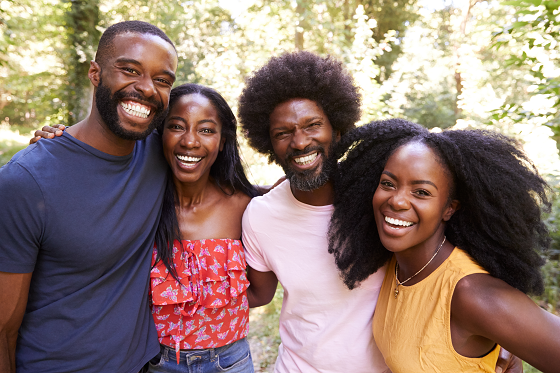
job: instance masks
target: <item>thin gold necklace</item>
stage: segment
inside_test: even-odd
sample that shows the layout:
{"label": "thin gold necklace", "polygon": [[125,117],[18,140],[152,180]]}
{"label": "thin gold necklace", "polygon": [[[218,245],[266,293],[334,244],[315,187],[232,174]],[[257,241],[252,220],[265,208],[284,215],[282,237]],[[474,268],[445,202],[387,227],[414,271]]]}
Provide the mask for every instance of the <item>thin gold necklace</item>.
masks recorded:
{"label": "thin gold necklace", "polygon": [[443,240],[434,254],[428,262],[418,271],[413,275],[407,279],[401,282],[399,282],[398,277],[398,262],[396,263],[395,270],[395,277],[396,285],[394,293],[396,299],[399,293],[398,287],[404,284],[413,278],[417,275],[428,266],[437,255],[442,247],[445,241],[446,241],[446,237],[445,235]]}

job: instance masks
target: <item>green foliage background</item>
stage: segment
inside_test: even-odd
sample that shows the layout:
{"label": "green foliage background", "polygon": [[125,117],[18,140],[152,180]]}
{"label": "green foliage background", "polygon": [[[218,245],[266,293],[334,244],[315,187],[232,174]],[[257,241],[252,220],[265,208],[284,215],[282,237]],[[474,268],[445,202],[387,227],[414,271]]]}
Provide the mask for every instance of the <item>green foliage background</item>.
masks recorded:
{"label": "green foliage background", "polygon": [[[402,117],[436,130],[447,128],[491,128],[518,138],[541,172],[548,177],[554,187],[552,212],[545,217],[553,240],[553,248],[545,255],[547,262],[543,270],[546,282],[546,293],[536,300],[542,307],[558,313],[560,296],[560,200],[559,196],[560,161],[557,148],[560,140],[560,42],[560,0],[440,0],[198,0],[161,2],[153,0],[0,0],[0,164],[6,163],[14,153],[25,147],[33,129],[57,123],[70,125],[87,116],[91,103],[92,88],[87,78],[87,69],[95,54],[95,47],[103,30],[115,22],[133,19],[148,21],[163,29],[176,45],[180,57],[176,83],[194,82],[211,86],[219,91],[236,111],[237,99],[247,76],[271,57],[283,52],[304,49],[324,55],[330,54],[343,61],[361,89],[363,97],[362,123],[381,118]],[[242,152],[254,183],[273,183],[282,172],[249,148],[241,135]],[[261,320],[262,325],[253,329],[272,346],[278,343],[276,325],[282,297],[280,289],[273,303],[259,314],[252,314],[252,320]],[[263,369],[274,362],[273,357],[263,357]]]}

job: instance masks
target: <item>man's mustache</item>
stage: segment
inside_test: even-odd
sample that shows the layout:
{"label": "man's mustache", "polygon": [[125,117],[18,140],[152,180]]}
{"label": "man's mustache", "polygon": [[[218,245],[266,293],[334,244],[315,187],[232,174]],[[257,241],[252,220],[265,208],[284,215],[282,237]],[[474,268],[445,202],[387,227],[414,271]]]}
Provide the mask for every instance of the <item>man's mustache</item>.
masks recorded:
{"label": "man's mustache", "polygon": [[308,146],[302,150],[294,150],[287,153],[284,159],[284,160],[287,165],[289,161],[294,158],[297,157],[316,151],[319,153],[325,153],[325,151],[324,147],[319,145],[313,146],[309,145],[311,146]]}
{"label": "man's mustache", "polygon": [[118,91],[113,95],[114,99],[120,101],[128,99],[136,99],[142,102],[148,103],[156,107],[156,111],[158,111],[158,112],[163,110],[163,103],[159,102],[153,98],[148,98],[135,91],[130,92],[122,91]]}

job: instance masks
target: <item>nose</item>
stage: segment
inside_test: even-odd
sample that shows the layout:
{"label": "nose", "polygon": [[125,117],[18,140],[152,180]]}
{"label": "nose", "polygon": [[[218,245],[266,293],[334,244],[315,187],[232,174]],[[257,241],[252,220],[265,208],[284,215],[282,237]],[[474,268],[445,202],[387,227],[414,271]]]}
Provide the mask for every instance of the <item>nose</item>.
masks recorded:
{"label": "nose", "polygon": [[200,147],[200,142],[195,132],[189,130],[185,131],[181,139],[181,146],[185,147],[189,149],[192,149]]}
{"label": "nose", "polygon": [[293,135],[292,139],[291,144],[290,144],[293,149],[302,150],[306,148],[311,143],[311,139],[310,137],[306,135],[304,131],[300,129],[296,129]]}
{"label": "nose", "polygon": [[151,97],[155,95],[156,91],[154,83],[151,77],[149,76],[144,76],[140,78],[136,85],[136,89],[142,93],[145,97]]}
{"label": "nose", "polygon": [[391,208],[396,211],[405,210],[411,209],[410,208],[410,201],[409,201],[407,192],[403,190],[398,190],[389,198],[388,202]]}

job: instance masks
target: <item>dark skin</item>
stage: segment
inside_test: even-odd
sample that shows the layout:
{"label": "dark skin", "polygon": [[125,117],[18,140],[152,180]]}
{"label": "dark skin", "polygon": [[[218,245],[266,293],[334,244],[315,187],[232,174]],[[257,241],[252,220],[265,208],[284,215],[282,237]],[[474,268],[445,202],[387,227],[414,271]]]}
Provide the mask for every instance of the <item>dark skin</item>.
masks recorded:
{"label": "dark skin", "polygon": [[[270,127],[269,131],[274,151],[278,159],[283,162],[290,153],[296,151],[304,151],[307,147],[320,146],[325,147],[327,152],[332,142],[333,136],[333,129],[327,116],[316,102],[306,99],[295,98],[278,105],[270,115]],[[334,197],[334,189],[331,182],[327,181],[323,186],[310,191],[299,190],[293,187],[291,189],[294,196],[300,202],[314,206],[325,206],[333,203]],[[312,150],[297,157],[289,157],[287,165],[298,173],[315,169],[319,171],[328,153],[318,153],[316,158],[307,164],[301,164],[296,161],[306,156],[313,156],[317,152]],[[337,133],[336,139],[340,139],[341,134]]]}
{"label": "dark skin", "polygon": [[[167,108],[169,94],[175,78],[174,72],[177,66],[177,55],[172,46],[159,37],[134,33],[125,33],[115,37],[113,52],[107,55],[103,67],[94,61],[91,62],[88,77],[96,90],[103,76],[112,91],[120,90],[135,91],[140,97],[150,97],[160,101]],[[0,272],[0,371],[14,373],[16,369],[15,364],[15,353],[18,331],[24,316],[32,273],[21,274]],[[67,131],[79,140],[90,145],[99,150],[111,155],[126,155],[133,151],[135,141],[122,139],[109,130],[97,109],[94,98],[90,115]],[[153,116],[153,112],[146,118],[132,117],[118,108],[120,124],[128,130],[141,132],[147,128]],[[139,105],[150,107],[141,99],[137,99]]]}
{"label": "dark skin", "polygon": [[0,372],[10,372],[15,373],[16,369],[15,358],[16,345],[19,327],[22,321],[26,306],[32,273],[28,273],[24,274],[0,272],[0,368]]}
{"label": "dark skin", "polygon": [[[278,105],[270,115],[270,135],[276,156],[283,160],[290,151],[302,151],[308,146],[324,145],[327,149],[331,144],[333,136],[333,129],[325,113],[315,102],[305,99],[293,99]],[[271,301],[275,293],[278,282],[276,275],[271,271],[262,273],[249,267],[248,278],[251,283],[248,292],[250,307],[255,307],[267,304]],[[295,198],[301,202],[315,206],[322,206],[332,204],[334,197],[334,190],[332,182],[328,181],[323,186],[311,191],[296,190],[292,185],[292,192]],[[307,170],[319,167],[324,160],[325,154],[319,154],[312,163],[302,165],[298,164],[294,158],[289,159],[290,166],[299,171]],[[303,157],[311,155],[315,152],[309,152],[300,156]]]}
{"label": "dark skin", "polygon": [[[213,180],[209,178],[200,181],[203,186],[195,187],[194,183],[190,188],[175,180],[175,186],[181,188],[180,199],[180,207],[177,212],[181,231],[183,239],[201,239],[210,237],[237,238],[241,237],[241,219],[244,211],[250,199],[246,195],[239,193],[233,196],[229,197],[219,190]],[[251,284],[247,291],[248,302],[251,308],[268,304],[273,299],[278,283],[276,276],[273,272],[259,272],[247,265],[247,276]],[[46,126],[35,132],[35,136],[30,141],[30,145],[43,138],[53,138],[57,136],[61,136],[64,129],[64,125],[56,125],[52,127]],[[262,192],[267,192],[271,189],[260,187]],[[284,180],[282,177],[272,188]]]}
{"label": "dark skin", "polygon": [[[210,168],[216,159],[218,152],[223,149],[224,140],[221,136],[222,126],[216,110],[208,99],[198,94],[182,96],[169,112],[164,128],[162,137],[164,154],[173,171],[173,178],[178,198],[176,209],[182,239],[195,240],[213,238],[224,238],[239,239],[241,235],[241,219],[244,211],[250,200],[249,196],[239,192],[229,195],[220,189],[210,174]],[[200,158],[199,162],[191,162],[184,166],[176,157],[177,155]]]}
{"label": "dark skin", "polygon": [[[443,240],[446,223],[460,206],[459,201],[449,199],[449,194],[452,178],[437,159],[436,154],[424,144],[412,143],[402,146],[389,158],[373,199],[373,209],[381,241],[386,248],[394,253],[399,265],[398,278],[402,281],[414,275],[432,257]],[[543,310],[524,294],[502,281],[487,274],[472,274],[459,280],[452,297],[450,326],[452,343],[456,352],[467,357],[480,357],[492,350],[496,343],[544,372],[557,372],[560,365],[560,334],[560,318]],[[403,286],[409,286],[421,282],[442,264],[453,253],[454,245],[446,241],[433,261],[423,270]],[[397,225],[387,221],[386,217],[413,224]]]}
{"label": "dark skin", "polygon": [[[280,157],[288,148],[302,150],[307,146],[318,142],[314,130],[305,130],[314,122],[309,120],[309,116],[300,116],[294,115],[293,110],[289,110],[290,105],[286,105],[287,118],[297,118],[293,121],[283,120],[281,115],[275,123],[275,133],[287,131],[290,141],[284,140],[282,135],[279,141],[272,140],[276,149],[283,149],[276,154]],[[250,307],[258,307],[269,303],[273,298],[277,287],[278,281],[274,272],[259,272],[249,267],[247,276],[251,284],[247,291]],[[292,191],[298,200],[306,204],[324,205],[333,204],[333,191],[332,184],[328,182],[324,186],[310,192],[304,191]],[[500,357],[496,366],[496,373],[523,373],[522,361],[504,349],[500,349]],[[333,139],[333,130],[329,123],[327,127],[325,121],[317,126],[327,128],[326,133],[320,132],[321,142],[328,137]],[[35,135],[43,137],[47,134],[51,134],[57,129],[46,127],[41,131],[37,131]],[[271,131],[273,121],[271,115]],[[428,258],[421,263],[427,262]]]}
{"label": "dark skin", "polygon": [[[173,47],[162,39],[153,35],[142,35],[134,33],[127,33],[116,36],[113,43],[115,52],[104,61],[104,66],[100,66],[97,62],[91,61],[88,76],[96,91],[102,77],[106,83],[110,82],[113,92],[119,90],[134,91],[143,97],[157,100],[166,108],[169,101],[169,94],[175,78],[174,72],[177,67],[177,57]],[[130,154],[134,148],[135,141],[123,139],[111,131],[104,122],[97,109],[94,95],[91,113],[87,118],[69,128],[67,132],[77,139],[90,145],[99,150],[108,154],[120,156]],[[146,130],[154,115],[154,109],[147,118],[134,117],[126,113],[119,104],[117,108],[121,125],[128,130],[141,133]],[[134,99],[134,103],[153,110],[153,105],[141,99]]]}

